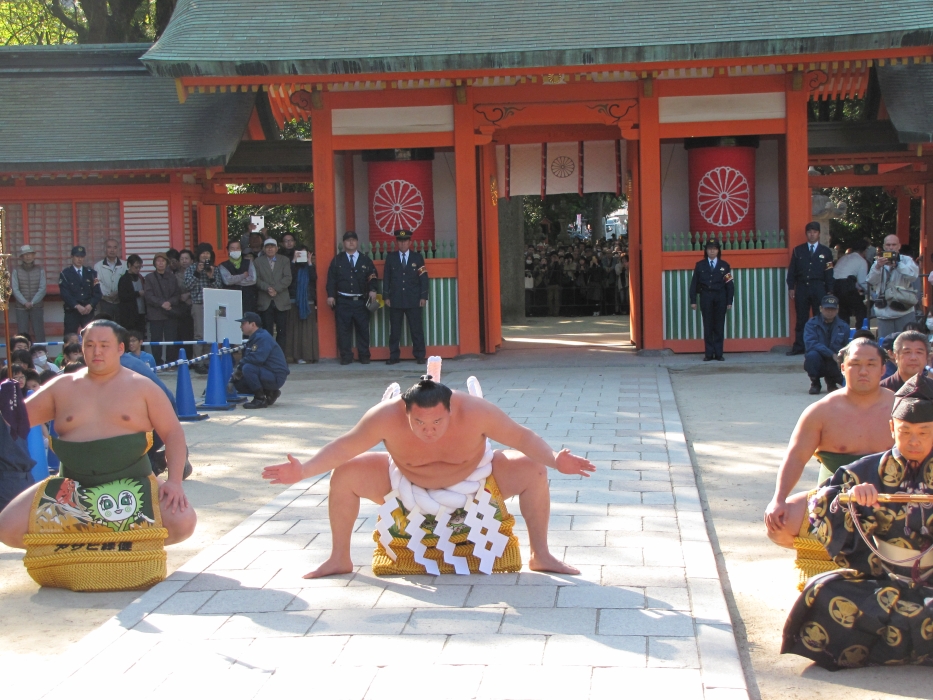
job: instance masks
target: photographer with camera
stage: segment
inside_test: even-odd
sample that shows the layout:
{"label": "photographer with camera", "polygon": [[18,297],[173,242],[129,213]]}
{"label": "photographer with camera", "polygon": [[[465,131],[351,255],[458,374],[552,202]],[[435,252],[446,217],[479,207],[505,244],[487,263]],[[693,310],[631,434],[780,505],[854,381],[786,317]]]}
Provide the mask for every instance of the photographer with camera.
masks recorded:
{"label": "photographer with camera", "polygon": [[901,244],[897,236],[893,234],[884,237],[883,250],[876,257],[867,278],[870,289],[873,315],[878,319],[877,330],[879,339],[904,329],[905,325],[916,320],[915,307],[920,299],[913,285],[919,275],[919,270],[915,262],[907,255],[900,255]]}
{"label": "photographer with camera", "polygon": [[[197,263],[189,266],[185,272],[185,287],[191,295],[191,311],[194,327],[194,340],[203,340],[204,335],[204,311],[203,288],[222,288],[220,275],[214,265],[215,255],[212,249],[204,249],[199,254]],[[201,345],[193,347],[193,356],[200,356],[206,352],[206,346]],[[191,366],[198,374],[207,374],[207,369],[200,364]]]}

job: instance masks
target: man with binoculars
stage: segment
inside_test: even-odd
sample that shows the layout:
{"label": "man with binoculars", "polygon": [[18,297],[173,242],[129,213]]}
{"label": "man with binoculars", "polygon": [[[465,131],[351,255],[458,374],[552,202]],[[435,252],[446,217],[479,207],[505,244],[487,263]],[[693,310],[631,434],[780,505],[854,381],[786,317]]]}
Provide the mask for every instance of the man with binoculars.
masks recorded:
{"label": "man with binoculars", "polygon": [[897,236],[892,234],[885,237],[882,251],[875,259],[866,280],[870,286],[874,317],[878,319],[877,330],[879,339],[896,332],[902,331],[905,325],[916,320],[915,309],[919,297],[913,285],[919,274],[918,266],[908,255],[900,255],[901,244]]}

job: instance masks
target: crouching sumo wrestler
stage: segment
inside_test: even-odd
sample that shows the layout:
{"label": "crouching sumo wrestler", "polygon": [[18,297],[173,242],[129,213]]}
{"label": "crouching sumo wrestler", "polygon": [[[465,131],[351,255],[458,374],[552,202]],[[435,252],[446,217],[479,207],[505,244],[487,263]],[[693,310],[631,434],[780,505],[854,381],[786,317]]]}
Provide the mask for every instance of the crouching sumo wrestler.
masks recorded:
{"label": "crouching sumo wrestler", "polygon": [[[349,432],[330,443],[304,464],[290,454],[286,463],[265,468],[262,477],[275,483],[289,484],[333,470],[330,482],[329,515],[332,532],[331,556],[305,578],[314,578],[353,571],[350,550],[351,533],[359,513],[360,497],[382,505],[373,568],[376,574],[515,571],[521,566],[514,537],[504,524],[510,520],[503,501],[517,494],[530,539],[529,569],[578,575],[579,571],[550,554],[547,541],[550,507],[547,466],[562,473],[587,476],[596,469],[589,461],[564,450],[555,453],[536,433],[515,423],[505,413],[481,397],[475,378],[469,378],[470,394],[455,392],[426,376],[400,396],[394,384],[380,403],[368,411]],[[515,449],[491,451],[488,438]],[[366,452],[381,441],[389,454]]]}
{"label": "crouching sumo wrestler", "polygon": [[[82,342],[87,369],[54,379],[25,400],[31,426],[54,420],[59,438],[53,438],[52,447],[62,462],[61,476],[48,478],[21,493],[0,514],[0,541],[10,547],[27,549],[24,563],[33,579],[42,585],[82,591],[125,590],[150,586],[166,577],[164,545],[180,542],[191,536],[197,519],[184,494],[182,480],[186,457],[185,435],[167,397],[154,382],[121,366],[120,357],[124,349],[124,328],[110,321],[94,321],[85,328]],[[153,475],[147,453],[155,429],[166,444],[168,479],[162,482]]]}
{"label": "crouching sumo wrestler", "polygon": [[[819,489],[788,498],[787,523],[802,533],[811,532],[841,569],[809,578],[785,625],[782,652],[801,655],[830,670],[870,665],[933,664],[933,525],[933,380],[916,375],[897,391],[890,424],[895,444],[891,450],[870,455],[842,467]],[[792,546],[791,538],[784,532],[769,532],[769,536],[779,545]]]}

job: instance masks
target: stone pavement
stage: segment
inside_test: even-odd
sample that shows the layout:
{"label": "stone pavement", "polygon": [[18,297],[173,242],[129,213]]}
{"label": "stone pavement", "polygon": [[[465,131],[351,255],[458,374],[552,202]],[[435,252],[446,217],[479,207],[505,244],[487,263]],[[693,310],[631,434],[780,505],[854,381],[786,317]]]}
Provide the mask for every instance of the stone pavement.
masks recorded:
{"label": "stone pavement", "polygon": [[[552,511],[550,540],[553,553],[583,570],[579,578],[523,571],[519,574],[375,577],[369,568],[376,506],[363,503],[353,545],[355,573],[318,581],[300,578],[328,556],[327,476],[293,485],[78,644],[16,698],[39,697],[81,688],[118,687],[134,698],[189,696],[196,687],[222,698],[276,698],[288,692],[317,693],[329,699],[395,698],[411,694],[435,698],[582,698],[668,696],[714,700],[747,698],[746,686],[667,369],[636,366],[628,369],[478,370],[486,397],[551,443],[585,455],[599,467],[590,479],[551,472]],[[455,388],[463,388],[467,374],[450,362],[444,380]],[[516,517],[525,562],[529,551],[516,499],[507,504]]]}

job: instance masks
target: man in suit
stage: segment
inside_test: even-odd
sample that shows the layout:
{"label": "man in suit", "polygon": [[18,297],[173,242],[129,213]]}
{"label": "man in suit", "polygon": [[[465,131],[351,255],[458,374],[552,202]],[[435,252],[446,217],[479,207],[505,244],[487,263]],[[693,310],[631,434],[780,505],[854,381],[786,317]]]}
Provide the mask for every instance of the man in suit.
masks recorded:
{"label": "man in suit", "polygon": [[721,259],[721,248],[717,239],[712,239],[705,246],[705,258],[697,263],[691,281],[689,295],[692,310],[697,308],[696,298],[699,293],[701,311],[703,322],[705,348],[704,361],[716,360],[723,361],[724,331],[726,312],[732,308],[734,296],[734,283],[730,265]]}
{"label": "man in suit", "polygon": [[278,242],[273,238],[267,238],[263,244],[263,254],[254,263],[258,296],[258,307],[262,320],[263,327],[270,335],[275,327],[275,340],[285,352],[287,312],[291,305],[288,290],[292,280],[290,260],[286,256],[278,254]]}
{"label": "man in suit", "polygon": [[398,251],[390,253],[386,256],[383,288],[385,301],[389,308],[390,324],[390,357],[385,364],[392,365],[399,363],[400,350],[399,345],[404,320],[407,316],[411,336],[414,356],[417,364],[426,364],[426,351],[423,327],[422,310],[426,305],[429,294],[429,279],[423,256],[416,251],[410,251],[412,232],[407,230],[398,230],[394,232],[398,245]]}
{"label": "man in suit", "polygon": [[64,330],[66,334],[80,332],[78,330],[92,321],[96,308],[101,300],[102,294],[96,272],[92,268],[84,266],[86,255],[86,249],[82,246],[74,246],[71,251],[72,265],[62,270],[59,279],[60,292],[64,307]]}
{"label": "man in suit", "polygon": [[378,275],[371,259],[358,251],[358,235],[353,231],[347,231],[343,236],[344,251],[334,257],[328,269],[326,288],[327,292],[327,303],[335,312],[338,349],[342,366],[353,362],[351,342],[354,328],[356,332],[358,357],[362,364],[370,364],[369,329],[369,312],[366,306],[367,300],[376,298]]}
{"label": "man in suit", "polygon": [[793,249],[786,279],[790,298],[794,302],[796,313],[795,338],[793,347],[786,355],[796,355],[805,353],[804,328],[811,315],[817,316],[824,296],[832,292],[834,284],[833,259],[832,251],[827,247],[819,243],[820,227],[819,222],[810,222],[806,226],[807,243],[801,244]]}

